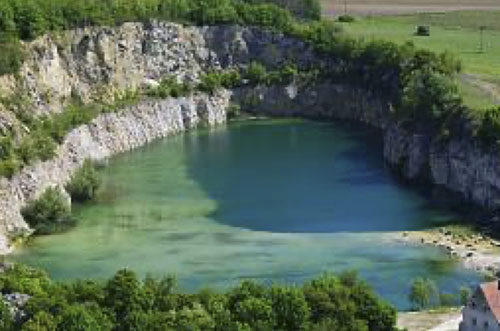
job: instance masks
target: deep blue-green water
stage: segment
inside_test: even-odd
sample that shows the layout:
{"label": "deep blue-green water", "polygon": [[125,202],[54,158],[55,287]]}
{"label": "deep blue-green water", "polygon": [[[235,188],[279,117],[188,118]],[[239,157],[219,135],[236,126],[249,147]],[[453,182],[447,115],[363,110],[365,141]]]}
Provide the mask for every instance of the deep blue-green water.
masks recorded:
{"label": "deep blue-green water", "polygon": [[394,231],[422,229],[441,224],[453,223],[458,217],[421,193],[401,185],[384,166],[379,138],[367,129],[357,126],[289,120],[268,120],[236,123],[209,131],[202,131],[169,138],[115,158],[101,171],[104,183],[98,202],[76,208],[81,223],[70,232],[37,238],[15,254],[14,259],[47,269],[54,278],[61,279],[110,277],[118,268],[129,267],[143,275],[149,272],[158,275],[172,273],[177,275],[181,289],[191,291],[207,286],[225,288],[247,277],[266,282],[300,283],[323,272],[356,269],[379,293],[402,309],[408,308],[407,293],[412,279],[420,275],[434,279],[443,291],[456,291],[462,285],[477,281],[478,276],[461,268],[458,262],[448,258],[444,252],[436,248],[404,245],[394,240]]}

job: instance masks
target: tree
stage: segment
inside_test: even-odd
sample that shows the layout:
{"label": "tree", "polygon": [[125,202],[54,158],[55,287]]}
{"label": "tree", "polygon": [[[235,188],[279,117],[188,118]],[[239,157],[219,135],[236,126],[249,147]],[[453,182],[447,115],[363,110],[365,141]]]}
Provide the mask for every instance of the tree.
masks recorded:
{"label": "tree", "polygon": [[92,200],[96,195],[98,189],[101,183],[99,176],[94,166],[90,160],[85,160],[81,168],[77,170],[66,187],[68,192],[75,201],[82,202]]}
{"label": "tree", "polygon": [[16,28],[14,20],[14,11],[12,7],[10,5],[8,1],[4,0],[0,0],[0,32],[11,32],[15,31]]}
{"label": "tree", "polygon": [[173,293],[177,283],[175,276],[167,276],[162,278],[158,280],[149,275],[147,275],[144,281],[144,285],[143,287],[146,294],[149,298],[152,306],[156,309],[160,311],[169,311],[177,308],[176,296]]}
{"label": "tree", "polygon": [[10,331],[13,327],[13,320],[8,305],[4,302],[2,298],[0,298],[0,330]]}
{"label": "tree", "polygon": [[460,290],[459,294],[460,300],[460,304],[463,306],[467,305],[471,295],[471,289],[468,287],[461,287]]}
{"label": "tree", "polygon": [[272,302],[266,298],[262,298],[250,297],[240,302],[236,305],[236,309],[233,312],[234,319],[238,321],[251,326],[257,330],[272,330],[274,325]]}
{"label": "tree", "polygon": [[200,331],[209,330],[213,330],[216,326],[212,317],[200,304],[195,302],[191,307],[184,307],[180,310],[176,316],[176,325],[178,330],[195,330]]}
{"label": "tree", "polygon": [[52,331],[56,329],[56,321],[52,315],[43,311],[37,312],[37,313],[25,323],[22,326],[21,331]]}
{"label": "tree", "polygon": [[463,103],[456,84],[450,77],[427,69],[414,71],[409,81],[403,91],[403,99],[401,109],[403,117],[425,125],[427,127],[432,127],[441,122],[448,116],[459,109]]}
{"label": "tree", "polygon": [[39,4],[32,0],[23,0],[20,4],[16,6],[16,10],[15,21],[21,39],[25,39],[30,40],[35,38],[39,36],[46,31],[47,23],[43,13],[42,8]]}
{"label": "tree", "polygon": [[267,73],[266,69],[262,64],[255,62],[251,62],[248,66],[244,75],[244,78],[248,79],[251,83],[255,84],[264,83],[266,80]]}
{"label": "tree", "polygon": [[25,207],[23,208],[21,212],[27,223],[39,233],[48,233],[62,230],[75,223],[71,215],[71,209],[69,203],[61,191],[58,187],[52,187],[45,190],[45,191],[38,199],[31,202]]}
{"label": "tree", "polygon": [[297,288],[292,287],[274,286],[271,290],[271,299],[276,322],[276,328],[286,330],[302,330],[306,328],[310,314],[310,310],[302,290]]}
{"label": "tree", "polygon": [[59,316],[59,321],[56,330],[59,331],[107,331],[112,329],[112,325],[108,318],[103,314],[98,306],[94,305],[84,305],[86,306],[78,304],[66,306]]}
{"label": "tree", "polygon": [[125,319],[130,312],[144,310],[147,306],[147,301],[140,283],[135,273],[126,269],[122,269],[117,272],[112,279],[109,280],[106,285],[104,290],[105,294],[104,301],[105,305],[114,311],[117,321],[121,321]]}
{"label": "tree", "polygon": [[436,302],[437,294],[437,288],[435,284],[432,280],[428,279],[420,278],[416,278],[412,283],[410,288],[409,299],[413,306],[415,310],[421,310],[429,307]]}

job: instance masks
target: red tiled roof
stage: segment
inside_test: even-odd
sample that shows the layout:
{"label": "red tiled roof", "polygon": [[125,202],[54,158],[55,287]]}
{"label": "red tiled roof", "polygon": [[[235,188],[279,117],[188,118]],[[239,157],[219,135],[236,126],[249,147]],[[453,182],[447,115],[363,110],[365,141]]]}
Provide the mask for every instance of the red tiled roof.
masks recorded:
{"label": "red tiled roof", "polygon": [[484,283],[480,285],[481,290],[487,302],[490,309],[498,322],[500,322],[500,291],[498,287],[499,281],[494,281],[492,282]]}

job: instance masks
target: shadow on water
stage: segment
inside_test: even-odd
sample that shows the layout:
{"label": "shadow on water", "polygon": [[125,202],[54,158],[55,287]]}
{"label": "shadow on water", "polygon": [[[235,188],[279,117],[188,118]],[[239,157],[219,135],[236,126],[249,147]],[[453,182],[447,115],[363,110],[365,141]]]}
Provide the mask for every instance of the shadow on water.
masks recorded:
{"label": "shadow on water", "polygon": [[273,120],[256,123],[237,123],[229,130],[219,130],[186,142],[187,158],[190,174],[209,196],[218,202],[218,207],[210,216],[222,224],[254,230],[287,233],[326,233],[417,230],[456,222],[459,217],[452,212],[456,199],[443,200],[430,198],[430,187],[409,188],[385,167],[382,155],[382,139],[377,131],[355,124]]}

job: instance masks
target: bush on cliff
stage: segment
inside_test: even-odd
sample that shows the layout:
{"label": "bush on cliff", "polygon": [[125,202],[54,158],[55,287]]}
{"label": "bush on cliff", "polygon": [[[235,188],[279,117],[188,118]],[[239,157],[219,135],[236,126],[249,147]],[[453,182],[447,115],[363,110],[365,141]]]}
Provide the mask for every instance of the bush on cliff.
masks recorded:
{"label": "bush on cliff", "polygon": [[72,218],[70,205],[66,198],[58,187],[52,187],[45,190],[45,191],[38,199],[28,203],[22,210],[21,212],[25,220],[36,233],[41,234],[45,234],[62,231],[75,224],[75,220]]}
{"label": "bush on cliff", "polygon": [[24,55],[21,44],[17,38],[6,38],[5,36],[1,36],[1,31],[0,34],[0,75],[11,74],[17,73],[20,69],[24,59]]}
{"label": "bush on cliff", "polygon": [[270,3],[286,9],[300,19],[307,20],[317,20],[321,19],[321,3],[317,0],[241,0],[244,2],[251,4],[257,4]]}
{"label": "bush on cliff", "polygon": [[188,84],[184,83],[179,83],[175,77],[166,77],[160,81],[159,85],[154,87],[150,87],[146,89],[145,93],[147,96],[159,98],[175,97],[179,97],[187,95],[191,92],[191,88]]}
{"label": "bush on cliff", "polygon": [[28,267],[15,265],[0,275],[0,291],[5,294],[15,292],[26,293],[33,296],[24,308],[27,316],[16,324],[7,317],[4,330],[37,330],[34,326],[46,326],[54,330],[342,330],[383,330],[388,331],[395,330],[396,310],[376,296],[371,288],[351,273],[337,275],[324,275],[308,282],[302,286],[275,285],[269,288],[253,281],[244,281],[234,288],[222,293],[206,290],[191,294],[175,292],[175,284],[172,277],[157,279],[148,276],[143,282],[131,270],[121,270],[105,283],[90,281],[77,281],[70,283],[52,283],[45,273]]}
{"label": "bush on cliff", "polygon": [[75,173],[72,177],[70,181],[66,186],[66,190],[70,195],[73,201],[82,202],[89,201],[94,199],[101,184],[101,182],[97,171],[93,163],[89,160],[85,160],[82,166]]}
{"label": "bush on cliff", "polygon": [[500,107],[496,108],[492,108],[485,111],[480,115],[479,123],[477,131],[477,135],[484,147],[488,148],[492,146],[500,147]]}
{"label": "bush on cliff", "polygon": [[413,73],[408,83],[403,92],[403,98],[399,113],[402,119],[413,122],[420,123],[428,128],[432,129],[432,127],[441,125],[448,116],[460,110],[462,106],[462,101],[456,83],[449,77],[433,71],[427,70],[418,70]]}

